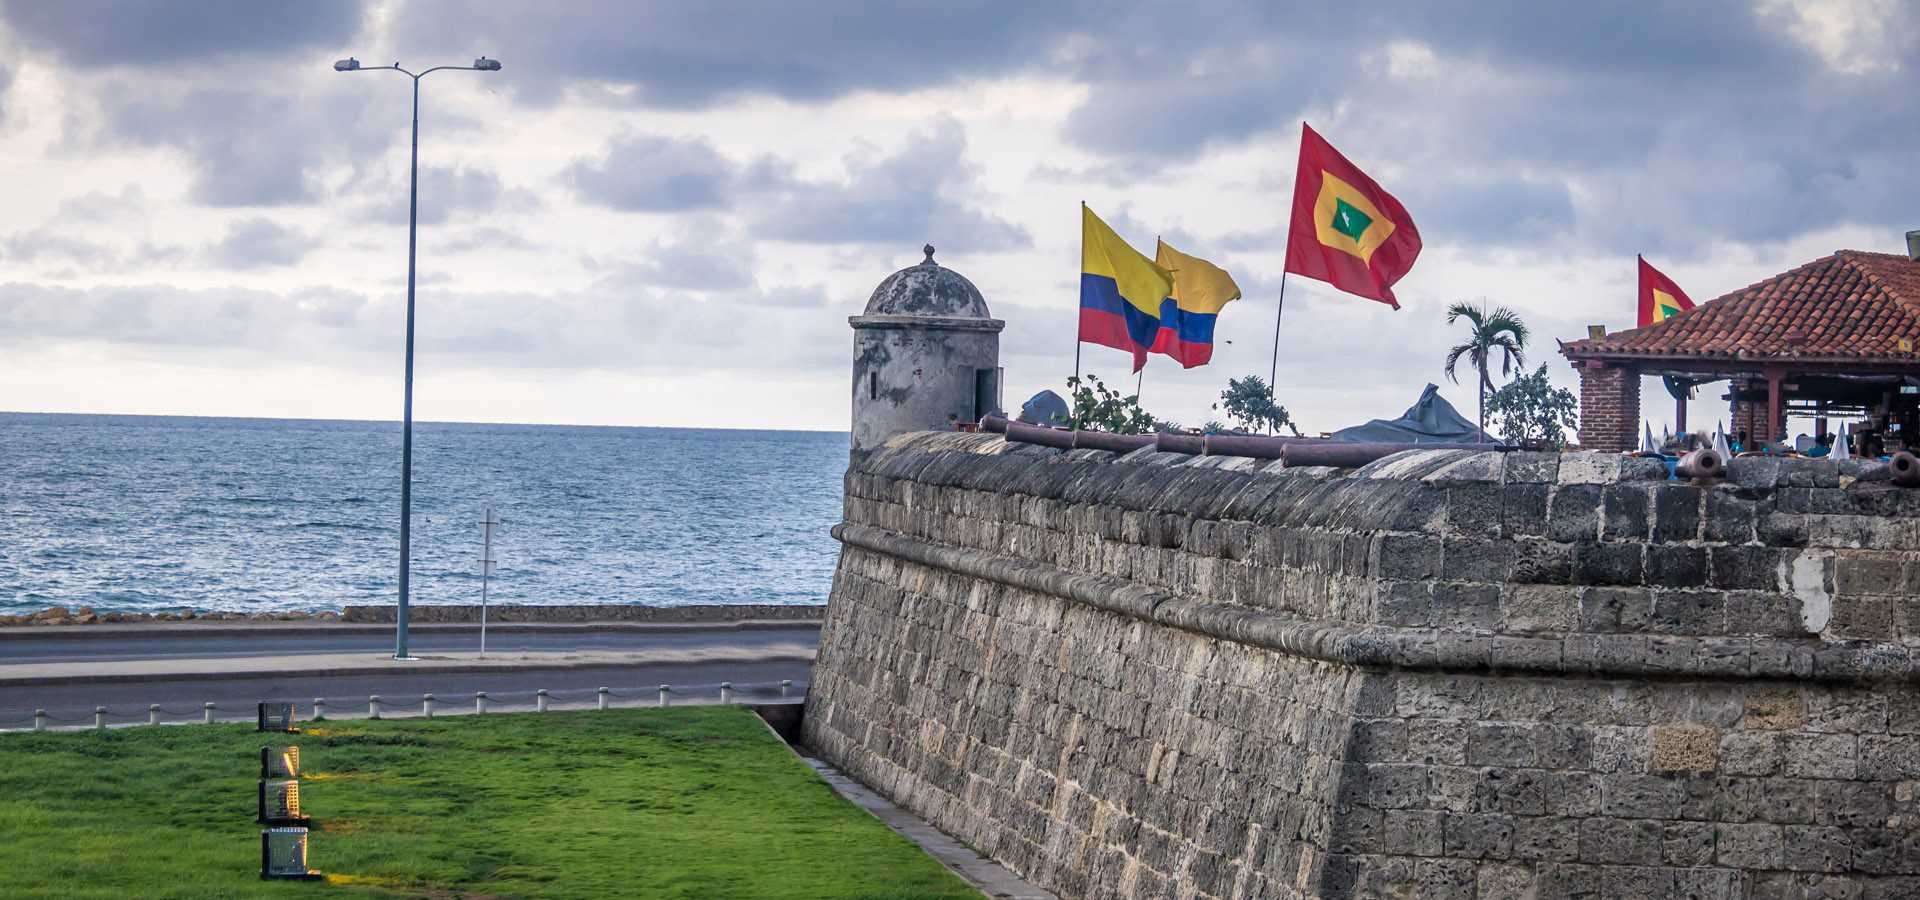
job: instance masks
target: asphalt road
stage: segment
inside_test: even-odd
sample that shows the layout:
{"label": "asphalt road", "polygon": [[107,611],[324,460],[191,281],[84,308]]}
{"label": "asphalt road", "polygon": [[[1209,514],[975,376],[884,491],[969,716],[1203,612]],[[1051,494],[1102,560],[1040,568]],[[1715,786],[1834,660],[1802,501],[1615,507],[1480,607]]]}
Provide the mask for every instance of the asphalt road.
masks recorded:
{"label": "asphalt road", "polygon": [[[390,654],[394,643],[392,630],[370,632],[358,630],[349,633],[301,634],[290,635],[265,632],[241,634],[220,633],[204,635],[44,637],[0,642],[0,664],[293,655],[361,652]],[[816,643],[818,627],[791,627],[647,630],[489,630],[487,640],[489,652],[610,650],[639,652],[657,649],[687,650],[713,648],[749,649],[773,644]],[[420,655],[453,653],[470,654],[478,649],[478,629],[453,632],[415,628],[409,634],[409,653]]]}
{"label": "asphalt road", "polygon": [[149,704],[160,703],[164,709],[162,721],[200,721],[205,701],[217,703],[219,718],[252,720],[256,703],[265,699],[298,702],[301,718],[311,717],[313,699],[323,697],[334,710],[364,716],[369,694],[381,694],[390,714],[418,714],[422,692],[433,692],[440,711],[472,711],[474,691],[488,691],[494,710],[531,709],[534,689],[550,690],[556,706],[593,706],[597,687],[611,687],[613,706],[655,705],[659,683],[674,684],[677,702],[714,702],[719,681],[734,683],[738,702],[779,698],[779,680],[793,679],[792,697],[803,695],[809,668],[805,661],[644,665],[612,668],[415,675],[280,677],[220,680],[162,680],[145,682],[14,687],[0,687],[0,730],[30,727],[34,708],[46,708],[56,727],[91,722],[95,706],[109,707],[108,723],[146,722]]}

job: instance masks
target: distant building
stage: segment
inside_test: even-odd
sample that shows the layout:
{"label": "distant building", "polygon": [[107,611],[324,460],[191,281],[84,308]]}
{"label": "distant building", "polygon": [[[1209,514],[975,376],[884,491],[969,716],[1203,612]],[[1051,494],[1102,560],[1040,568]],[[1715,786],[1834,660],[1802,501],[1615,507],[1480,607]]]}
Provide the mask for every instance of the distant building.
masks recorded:
{"label": "distant building", "polygon": [[[1693,386],[1715,381],[1729,381],[1730,434],[1747,433],[1754,444],[1784,439],[1788,416],[1813,417],[1815,433],[1825,431],[1828,416],[1867,420],[1857,431],[1891,449],[1920,446],[1912,436],[1920,426],[1920,262],[1914,256],[1843,250],[1717,298],[1651,326],[1610,333],[1603,338],[1562,342],[1561,351],[1581,375],[1580,443],[1588,449],[1622,451],[1637,447],[1642,423],[1640,375],[1662,376],[1676,399]],[[1686,428],[1683,404],[1675,412],[1679,430]]]}

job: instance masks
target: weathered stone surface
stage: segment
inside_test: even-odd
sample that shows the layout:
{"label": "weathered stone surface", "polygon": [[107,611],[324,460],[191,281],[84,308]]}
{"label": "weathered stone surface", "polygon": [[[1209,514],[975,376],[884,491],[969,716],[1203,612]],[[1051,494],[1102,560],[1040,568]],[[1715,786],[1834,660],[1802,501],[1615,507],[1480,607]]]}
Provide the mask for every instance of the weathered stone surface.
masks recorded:
{"label": "weathered stone surface", "polygon": [[1906,599],[1920,584],[1920,504],[1886,482],[1841,486],[1840,467],[1742,465],[1731,484],[1669,485],[1603,454],[1515,454],[1498,463],[1461,451],[1402,454],[1356,472],[1301,471],[1174,454],[1011,453],[992,435],[911,435],[893,441],[850,471],[842,555],[809,698],[805,738],[816,751],[956,836],[1066,897],[1920,897],[1920,716]]}

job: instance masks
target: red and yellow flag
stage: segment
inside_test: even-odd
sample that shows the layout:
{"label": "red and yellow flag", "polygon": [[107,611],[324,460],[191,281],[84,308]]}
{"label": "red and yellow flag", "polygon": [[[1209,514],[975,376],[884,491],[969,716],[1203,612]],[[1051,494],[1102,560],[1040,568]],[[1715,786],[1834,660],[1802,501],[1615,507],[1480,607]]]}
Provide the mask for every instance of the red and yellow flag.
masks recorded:
{"label": "red and yellow flag", "polygon": [[1653,267],[1642,258],[1638,257],[1638,328],[1656,324],[1695,306],[1683,290],[1670,278]]}
{"label": "red and yellow flag", "polygon": [[1418,232],[1403,206],[1304,123],[1284,271],[1329,282],[1338,289],[1400,308],[1390,288],[1411,268],[1423,245]]}

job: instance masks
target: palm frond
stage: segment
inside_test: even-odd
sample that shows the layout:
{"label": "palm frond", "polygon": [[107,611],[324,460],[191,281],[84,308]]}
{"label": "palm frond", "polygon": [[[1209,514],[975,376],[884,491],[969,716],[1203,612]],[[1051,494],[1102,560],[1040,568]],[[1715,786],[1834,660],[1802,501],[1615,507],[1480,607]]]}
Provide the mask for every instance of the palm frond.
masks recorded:
{"label": "palm frond", "polygon": [[1448,378],[1455,384],[1459,384],[1456,372],[1457,364],[1462,357],[1475,350],[1475,344],[1461,344],[1452,348],[1445,360],[1444,371]]}

